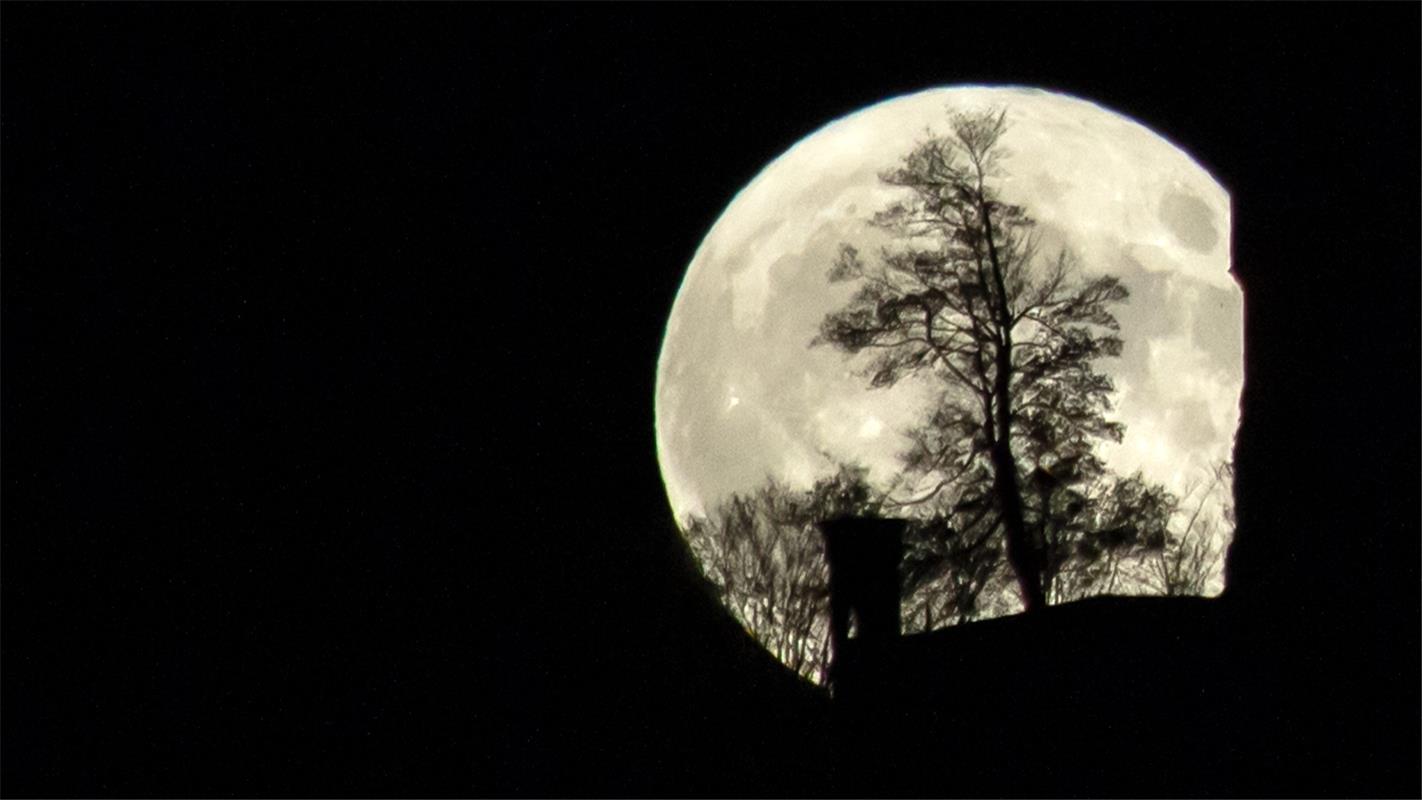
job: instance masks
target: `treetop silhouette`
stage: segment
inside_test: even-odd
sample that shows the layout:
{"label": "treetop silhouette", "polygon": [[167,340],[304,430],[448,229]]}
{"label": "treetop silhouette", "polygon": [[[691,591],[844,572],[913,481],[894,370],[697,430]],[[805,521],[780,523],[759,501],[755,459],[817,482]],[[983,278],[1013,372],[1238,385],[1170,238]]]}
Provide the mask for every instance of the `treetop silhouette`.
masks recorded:
{"label": "treetop silhouette", "polygon": [[721,597],[751,633],[800,674],[825,680],[830,630],[825,549],[817,523],[843,516],[891,516],[908,518],[899,573],[903,624],[909,633],[1012,611],[1012,586],[1026,611],[1099,593],[1199,593],[1220,558],[1211,525],[1200,519],[1206,493],[1221,485],[1219,474],[1187,510],[1185,501],[1141,475],[1113,475],[1097,452],[1101,443],[1121,441],[1125,427],[1109,418],[1114,385],[1096,364],[1123,351],[1114,309],[1129,293],[1115,275],[1084,276],[1072,252],[1044,253],[1028,211],[1003,199],[1005,109],[950,114],[951,133],[926,138],[880,179],[905,195],[872,218],[892,241],[870,259],[846,242],[829,268],[829,280],[858,287],[844,306],[827,314],[810,346],[831,346],[855,361],[868,386],[883,389],[913,375],[937,389],[909,436],[900,474],[887,491],[870,486],[865,468],[846,464],[804,491],[771,480],[757,490],[732,496],[687,526],[688,538]]}
{"label": "treetop silhouette", "polygon": [[897,239],[871,266],[848,244],[830,269],[829,280],[858,282],[859,289],[846,306],[826,316],[813,345],[830,345],[850,354],[871,353],[864,371],[873,387],[890,386],[908,375],[932,374],[941,389],[935,408],[915,432],[905,471],[933,481],[921,501],[947,491],[957,493],[959,509],[989,508],[1004,536],[1007,556],[1029,613],[1048,602],[1043,580],[1053,569],[1050,538],[1062,526],[1090,527],[1082,515],[1091,502],[1084,488],[1104,473],[1094,451],[1097,441],[1121,439],[1123,426],[1107,419],[1113,382],[1093,367],[1096,359],[1120,355],[1122,344],[1111,306],[1127,299],[1127,290],[1113,275],[1082,279],[1068,250],[1044,258],[1025,208],[1003,201],[994,180],[1002,174],[1000,140],[1007,127],[1006,110],[951,114],[952,134],[923,141],[881,180],[908,190],[906,199],[877,214],[873,220]]}

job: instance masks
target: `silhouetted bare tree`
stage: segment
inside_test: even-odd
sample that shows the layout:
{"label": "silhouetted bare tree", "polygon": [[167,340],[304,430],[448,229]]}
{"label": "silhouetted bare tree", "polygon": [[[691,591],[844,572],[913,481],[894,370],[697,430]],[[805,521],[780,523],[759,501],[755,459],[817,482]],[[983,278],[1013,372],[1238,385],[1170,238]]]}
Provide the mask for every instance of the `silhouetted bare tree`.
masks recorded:
{"label": "silhouetted bare tree", "polygon": [[997,615],[994,600],[1007,589],[1001,545],[990,526],[983,526],[964,532],[953,528],[944,516],[936,516],[911,524],[907,533],[903,571],[903,620],[905,632],[923,632],[947,625],[964,623],[986,615]]}
{"label": "silhouetted bare tree", "polygon": [[796,490],[771,479],[752,493],[731,495],[705,517],[693,517],[686,526],[686,536],[706,575],[726,605],[748,632],[785,664],[811,680],[825,682],[828,663],[828,577],[822,537],[815,525],[818,521],[842,515],[872,513],[878,502],[866,479],[866,469],[843,465],[834,475],[818,480],[809,490]]}
{"label": "silhouetted bare tree", "polygon": [[1133,582],[1137,565],[1164,549],[1169,536],[1168,529],[1176,500],[1163,486],[1146,481],[1139,472],[1126,478],[1110,475],[1101,477],[1081,495],[1068,495],[1067,502],[1051,504],[1046,513],[1038,512],[1047,554],[1044,587],[1051,602],[1065,602],[1097,594],[1136,593],[1139,589]]}
{"label": "silhouetted bare tree", "polygon": [[[1149,505],[1156,500],[1140,482],[1107,481],[1094,449],[1100,441],[1121,440],[1123,426],[1107,420],[1113,383],[1093,367],[1096,359],[1120,355],[1122,344],[1111,306],[1126,299],[1127,291],[1116,277],[1079,278],[1070,253],[1042,256],[1026,210],[1003,201],[994,182],[1000,175],[1000,139],[1007,126],[1005,110],[951,116],[952,135],[927,139],[880,179],[904,190],[907,198],[875,216],[875,223],[895,235],[895,242],[868,264],[854,247],[845,244],[830,271],[831,281],[855,281],[859,288],[845,307],[827,315],[813,344],[828,344],[848,354],[869,354],[864,373],[874,387],[890,386],[909,375],[933,375],[942,391],[924,423],[914,433],[904,466],[928,489],[911,503],[948,494],[940,543],[959,542],[951,557],[961,560],[981,551],[992,532],[1001,530],[1005,554],[1028,612],[1043,607],[1051,596],[1071,596],[1081,591],[1076,567],[1117,558],[1132,547],[1164,540],[1144,538],[1150,527],[1121,520],[1129,503]],[[984,584],[985,563],[969,567],[968,588]],[[971,590],[955,613],[971,613]]]}
{"label": "silhouetted bare tree", "polygon": [[1233,475],[1232,464],[1224,463],[1214,467],[1208,477],[1186,488],[1184,496],[1171,504],[1170,513],[1179,519],[1173,529],[1167,530],[1165,544],[1142,561],[1141,582],[1149,592],[1169,596],[1206,594],[1210,589],[1210,583],[1218,574],[1224,547],[1222,540],[1234,523],[1233,510],[1227,490]]}

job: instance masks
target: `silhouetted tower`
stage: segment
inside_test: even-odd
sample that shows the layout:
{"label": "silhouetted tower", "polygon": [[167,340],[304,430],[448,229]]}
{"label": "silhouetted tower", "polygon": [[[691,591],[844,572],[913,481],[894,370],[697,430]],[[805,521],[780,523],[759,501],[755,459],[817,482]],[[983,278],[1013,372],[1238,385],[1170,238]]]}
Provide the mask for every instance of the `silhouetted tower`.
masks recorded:
{"label": "silhouetted tower", "polygon": [[902,536],[907,524],[903,519],[846,517],[819,522],[819,526],[824,537],[829,571],[831,660],[830,665],[831,682],[842,676],[846,662],[851,660],[849,642],[852,623],[858,647],[894,639],[900,635],[900,590],[899,567],[903,551]]}

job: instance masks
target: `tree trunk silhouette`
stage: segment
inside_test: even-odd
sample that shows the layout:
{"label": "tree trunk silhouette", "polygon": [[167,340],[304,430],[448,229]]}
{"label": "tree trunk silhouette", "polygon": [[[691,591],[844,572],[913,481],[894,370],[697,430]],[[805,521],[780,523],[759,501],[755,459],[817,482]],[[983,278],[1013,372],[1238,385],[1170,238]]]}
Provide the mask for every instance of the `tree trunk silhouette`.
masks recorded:
{"label": "tree trunk silhouette", "polygon": [[[1105,498],[1082,497],[1076,507],[1033,506],[1034,496],[1024,496],[1025,471],[1072,463],[1072,481],[1084,485],[1105,469],[1092,453],[1096,440],[1121,441],[1123,426],[1108,419],[1113,382],[1093,367],[1095,359],[1120,356],[1122,344],[1110,307],[1130,294],[1116,276],[1104,275],[1087,280],[1075,277],[1075,258],[1063,248],[1054,259],[1039,259],[1033,221],[1023,207],[1003,201],[990,183],[1002,170],[998,141],[1007,126],[1005,108],[951,115],[953,134],[924,141],[905,157],[900,168],[881,174],[883,182],[908,190],[908,197],[873,215],[874,224],[896,236],[896,246],[883,249],[877,264],[868,264],[846,243],[828,272],[830,282],[855,281],[860,287],[844,307],[827,315],[812,345],[828,343],[852,355],[867,355],[862,371],[872,387],[887,387],[910,375],[935,379],[944,390],[922,424],[911,432],[914,442],[904,461],[909,481],[937,483],[907,502],[919,504],[944,494],[949,509],[970,510],[989,498],[995,509],[1004,552],[1027,612],[1039,611],[1047,604],[1047,570],[1053,564],[1039,520],[1058,512],[1071,517],[1075,539],[1103,538],[1090,521]],[[1099,548],[1080,551],[1084,560],[1094,559]],[[1133,542],[1106,536],[1117,549]]]}
{"label": "tree trunk silhouette", "polygon": [[994,471],[994,488],[1002,508],[1007,557],[1018,581],[1026,612],[1033,612],[1046,607],[1046,599],[1042,586],[1041,558],[1027,530],[1020,487],[1017,478],[1017,462],[1012,450],[1013,399],[1010,389],[1014,369],[1012,362],[1012,329],[1014,324],[992,221],[991,205],[983,195],[984,170],[975,157],[977,169],[977,203],[995,288],[993,309],[998,334],[993,387],[996,418],[988,423],[996,426],[991,455]]}

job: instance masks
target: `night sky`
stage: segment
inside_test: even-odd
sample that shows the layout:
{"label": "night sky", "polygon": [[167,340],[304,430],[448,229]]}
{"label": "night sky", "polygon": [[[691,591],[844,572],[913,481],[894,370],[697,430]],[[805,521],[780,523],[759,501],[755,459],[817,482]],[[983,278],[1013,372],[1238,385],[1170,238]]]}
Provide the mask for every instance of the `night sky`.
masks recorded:
{"label": "night sky", "polygon": [[[1354,793],[1416,793],[1418,619],[1418,6],[1398,5],[863,6],[231,5],[6,3],[0,9],[3,477],[2,786],[7,795],[165,796],[786,793],[814,784],[784,749],[793,739],[760,718],[799,697],[738,644],[688,566],[658,473],[652,424],[657,349],[685,264],[736,191],[810,129],[885,97],[956,82],[1013,82],[1077,93],[1168,132],[1232,191],[1235,265],[1245,281],[1247,369],[1240,516],[1257,533],[1237,546],[1233,574],[1279,627],[1321,637],[1297,675],[1365,675],[1329,698],[1360,743],[1333,750]],[[1288,730],[1329,730],[1332,717]]]}

